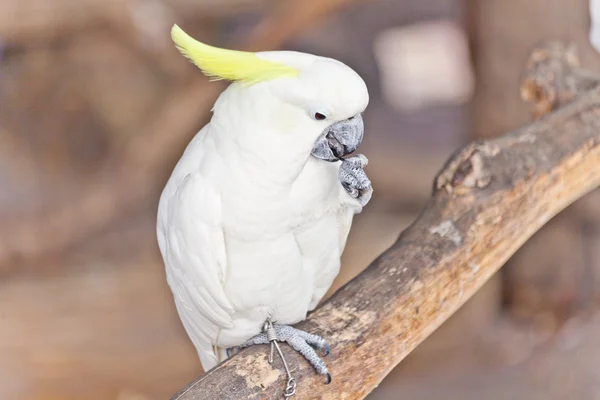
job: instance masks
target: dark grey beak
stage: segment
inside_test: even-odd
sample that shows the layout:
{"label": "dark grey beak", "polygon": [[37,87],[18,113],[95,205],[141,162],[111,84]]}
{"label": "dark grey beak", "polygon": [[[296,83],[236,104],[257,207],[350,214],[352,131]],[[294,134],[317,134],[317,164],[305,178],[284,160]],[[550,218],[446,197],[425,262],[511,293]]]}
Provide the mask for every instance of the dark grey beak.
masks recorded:
{"label": "dark grey beak", "polygon": [[362,116],[359,114],[346,120],[340,121],[333,124],[323,131],[317,140],[311,153],[315,157],[328,161],[336,161],[345,156],[353,152],[358,148],[362,141],[364,133],[364,125]]}

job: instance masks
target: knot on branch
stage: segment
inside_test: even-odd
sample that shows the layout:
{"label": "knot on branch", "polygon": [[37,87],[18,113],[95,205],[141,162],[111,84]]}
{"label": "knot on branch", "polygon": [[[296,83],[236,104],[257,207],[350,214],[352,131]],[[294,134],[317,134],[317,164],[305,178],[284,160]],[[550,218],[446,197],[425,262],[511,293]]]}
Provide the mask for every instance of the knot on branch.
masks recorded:
{"label": "knot on branch", "polygon": [[482,189],[488,186],[491,182],[492,176],[485,162],[485,156],[495,156],[500,150],[489,143],[476,142],[468,145],[453,155],[435,179],[434,194],[438,191],[443,188],[449,193],[465,194],[475,188]]}
{"label": "knot on branch", "polygon": [[522,81],[520,92],[522,100],[533,104],[533,117],[537,119],[572,101],[575,96],[596,86],[600,81],[600,77],[580,68],[580,62],[575,46],[561,42],[553,41],[545,44],[533,51],[526,64],[526,69]]}

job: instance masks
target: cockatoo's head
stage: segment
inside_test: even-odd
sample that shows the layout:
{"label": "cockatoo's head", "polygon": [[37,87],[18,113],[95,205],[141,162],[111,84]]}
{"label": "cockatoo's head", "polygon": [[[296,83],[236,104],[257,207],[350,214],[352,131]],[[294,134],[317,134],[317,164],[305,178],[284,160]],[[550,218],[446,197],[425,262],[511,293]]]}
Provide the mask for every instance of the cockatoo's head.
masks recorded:
{"label": "cockatoo's head", "polygon": [[315,144],[311,152],[315,157],[329,161],[337,161],[342,157],[355,151],[362,141],[364,129],[362,113],[368,105],[369,97],[365,83],[357,73],[341,62],[331,59],[298,52],[280,51],[255,53],[222,49],[203,44],[192,38],[175,25],[172,30],[172,37],[180,51],[203,71],[210,78],[216,80],[229,80],[236,83],[235,96],[254,107],[270,107],[266,112],[276,125],[295,129],[280,129],[284,132],[293,131]]}

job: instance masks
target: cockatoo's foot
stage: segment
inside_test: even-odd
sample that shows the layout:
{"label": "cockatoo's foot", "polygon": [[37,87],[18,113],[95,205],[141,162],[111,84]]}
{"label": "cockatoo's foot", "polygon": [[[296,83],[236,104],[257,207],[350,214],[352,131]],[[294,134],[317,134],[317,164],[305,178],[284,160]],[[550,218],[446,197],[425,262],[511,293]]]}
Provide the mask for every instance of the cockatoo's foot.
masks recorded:
{"label": "cockatoo's foot", "polygon": [[[330,352],[330,346],[322,337],[299,330],[290,326],[273,324],[272,327],[276,335],[276,340],[280,342],[287,342],[290,346],[303,355],[306,360],[313,366],[317,373],[324,375],[326,378],[325,384],[331,383],[331,376],[325,364],[318,355],[314,348],[322,351],[326,357]],[[230,356],[232,350],[239,350],[253,345],[264,344],[269,344],[272,340],[266,331],[248,340],[240,346],[226,350]]]}
{"label": "cockatoo's foot", "polygon": [[342,163],[339,170],[339,178],[341,183],[350,196],[357,199],[362,206],[365,206],[371,198],[373,191],[371,183],[364,170],[364,168],[368,163],[368,159],[363,155],[357,155],[342,160]]}

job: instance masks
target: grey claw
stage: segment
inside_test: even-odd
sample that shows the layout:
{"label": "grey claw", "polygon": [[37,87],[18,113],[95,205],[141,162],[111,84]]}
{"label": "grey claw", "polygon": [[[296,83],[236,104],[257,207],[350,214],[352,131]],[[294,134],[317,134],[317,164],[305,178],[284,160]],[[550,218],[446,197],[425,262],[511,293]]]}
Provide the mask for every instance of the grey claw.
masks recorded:
{"label": "grey claw", "polygon": [[327,356],[331,353],[331,349],[329,344],[327,343],[326,342],[323,346],[324,355]]}
{"label": "grey claw", "polygon": [[357,188],[352,186],[349,184],[345,182],[342,183],[342,184],[344,188],[348,193],[351,197],[356,198],[359,196],[359,192]]}
{"label": "grey claw", "polygon": [[366,157],[362,155],[356,155],[342,161],[339,172],[339,178],[343,187],[351,197],[357,199],[362,206],[366,205],[370,200],[373,191],[371,183],[363,168],[367,165],[368,161]]}
{"label": "grey claw", "polygon": [[[315,369],[318,374],[329,374],[325,364],[316,353],[315,348],[322,351],[328,356],[331,350],[329,345],[324,339],[319,336],[305,332],[289,326],[276,324],[272,325],[277,337],[277,341],[286,342],[295,350],[301,353],[304,357]],[[269,338],[266,333],[262,333],[246,341],[246,342],[238,347],[243,348],[253,345],[269,343]],[[330,375],[328,379],[330,382]]]}
{"label": "grey claw", "polygon": [[226,351],[227,357],[232,357],[232,355],[236,354],[242,349],[238,346],[234,346],[236,347],[227,348]]}
{"label": "grey claw", "polygon": [[331,375],[328,371],[326,374],[326,378],[325,383],[326,385],[330,384],[332,380]]}

